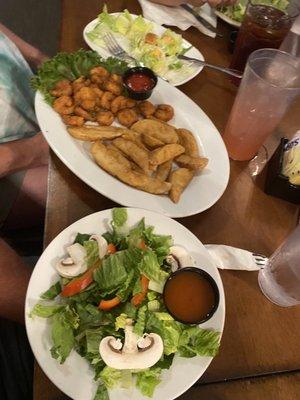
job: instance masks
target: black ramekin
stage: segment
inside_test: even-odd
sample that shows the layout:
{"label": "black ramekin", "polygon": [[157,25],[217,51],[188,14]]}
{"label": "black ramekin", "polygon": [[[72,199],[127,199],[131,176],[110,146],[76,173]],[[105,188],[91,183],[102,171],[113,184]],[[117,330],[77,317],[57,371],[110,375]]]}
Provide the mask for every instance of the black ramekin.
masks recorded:
{"label": "black ramekin", "polygon": [[[123,78],[123,84],[126,90],[128,97],[129,97],[135,100],[144,100],[148,99],[151,95],[153,90],[155,87],[157,83],[157,77],[152,70],[146,67],[134,67],[125,71],[122,78]],[[127,84],[126,80],[132,75],[137,73],[144,74],[152,79],[154,83],[153,87],[151,89],[143,91],[135,91],[130,88]]]}
{"label": "black ramekin", "polygon": [[[208,320],[213,316],[217,309],[219,305],[220,296],[218,287],[214,279],[205,271],[199,268],[195,267],[186,267],[177,270],[171,274],[164,285],[163,294],[164,303],[166,308],[169,313],[175,320],[184,324],[192,325],[199,324],[203,323]],[[188,271],[199,274],[203,277],[209,282],[214,292],[215,298],[214,306],[212,308],[206,315],[203,319],[195,321],[189,322],[182,320],[178,319],[168,308],[165,301],[165,290],[168,283],[171,280],[176,276],[183,273],[190,272]]]}

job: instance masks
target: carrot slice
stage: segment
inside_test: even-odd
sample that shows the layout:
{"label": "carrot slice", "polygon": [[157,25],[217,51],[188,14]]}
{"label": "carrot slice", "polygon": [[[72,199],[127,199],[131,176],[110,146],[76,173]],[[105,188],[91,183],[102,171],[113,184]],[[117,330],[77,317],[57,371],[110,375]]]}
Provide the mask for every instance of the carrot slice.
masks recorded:
{"label": "carrot slice", "polygon": [[93,273],[95,269],[99,266],[99,262],[96,262],[93,266],[88,269],[83,275],[77,278],[75,278],[66,285],[63,289],[61,293],[62,298],[63,297],[69,297],[79,293],[80,292],[89,286],[93,281]]}
{"label": "carrot slice", "polygon": [[109,254],[113,254],[117,251],[116,247],[113,243],[109,243],[107,247],[107,253]]}
{"label": "carrot slice", "polygon": [[105,311],[109,310],[114,307],[120,304],[120,300],[117,296],[109,300],[101,300],[99,304],[98,308]]}
{"label": "carrot slice", "polygon": [[131,302],[134,306],[138,306],[142,303],[146,296],[148,289],[149,284],[149,280],[146,276],[142,275],[141,276],[141,280],[142,292],[135,294],[132,298]]}

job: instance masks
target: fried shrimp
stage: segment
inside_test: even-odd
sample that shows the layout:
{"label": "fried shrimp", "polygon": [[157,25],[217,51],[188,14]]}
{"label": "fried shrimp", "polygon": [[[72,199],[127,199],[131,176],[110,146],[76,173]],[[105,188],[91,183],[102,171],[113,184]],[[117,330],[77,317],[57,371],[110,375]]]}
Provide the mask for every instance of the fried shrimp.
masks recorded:
{"label": "fried shrimp", "polygon": [[138,107],[142,115],[146,118],[147,118],[153,115],[155,111],[155,107],[151,102],[146,100],[147,101],[143,101],[138,104]]}
{"label": "fried shrimp", "polygon": [[122,85],[114,81],[108,80],[103,83],[103,88],[108,91],[112,93],[117,96],[121,95],[122,91],[123,90]]}
{"label": "fried shrimp", "polygon": [[174,110],[172,106],[165,104],[161,104],[159,105],[158,105],[154,114],[153,113],[154,117],[162,121],[166,122],[170,120],[174,117]]}
{"label": "fried shrimp", "polygon": [[126,108],[127,100],[124,96],[120,95],[113,99],[111,103],[111,109],[112,113],[116,114],[116,113],[122,109]]}
{"label": "fried shrimp", "polygon": [[71,96],[73,91],[72,86],[69,80],[62,80],[58,82],[57,82],[52,90],[50,90],[50,92],[53,96],[57,97],[66,96]]}
{"label": "fried shrimp", "polygon": [[108,110],[110,110],[112,101],[115,97],[111,92],[107,91],[105,92],[104,92],[100,100],[100,105],[103,109]]}
{"label": "fried shrimp", "polygon": [[96,119],[99,125],[104,126],[108,126],[112,124],[114,120],[114,116],[112,112],[110,111],[99,111],[96,116]]}
{"label": "fried shrimp", "polygon": [[109,73],[104,67],[98,66],[99,67],[95,67],[90,70],[90,75],[97,75],[104,78],[104,79],[108,79],[110,74]]}
{"label": "fried shrimp", "polygon": [[74,114],[76,114],[76,115],[84,118],[85,120],[94,121],[95,119],[92,114],[86,111],[86,110],[79,106],[75,106],[74,110]]}
{"label": "fried shrimp", "polygon": [[55,100],[53,104],[53,109],[54,107],[55,111],[62,115],[65,115],[72,114],[74,110],[74,107],[72,98],[69,96],[62,96],[55,99]]}
{"label": "fried shrimp", "polygon": [[84,118],[80,116],[64,115],[63,114],[62,118],[65,124],[69,125],[70,126],[79,127],[83,125],[84,123]]}
{"label": "fried shrimp", "polygon": [[97,95],[94,91],[94,88],[92,88],[84,86],[75,93],[74,97],[76,104],[80,105],[83,108],[88,111],[92,110],[95,108]]}
{"label": "fried shrimp", "polygon": [[86,86],[85,81],[86,83],[86,78],[83,76],[80,77],[74,81],[72,83],[73,92],[74,94],[78,91],[83,87]]}
{"label": "fried shrimp", "polygon": [[113,74],[111,74],[109,79],[114,82],[121,84],[122,82],[122,77],[120,75],[112,73]]}
{"label": "fried shrimp", "polygon": [[118,120],[121,125],[125,125],[123,126],[129,127],[133,124],[138,121],[138,117],[137,113],[134,110],[127,108],[118,112],[117,117]]}

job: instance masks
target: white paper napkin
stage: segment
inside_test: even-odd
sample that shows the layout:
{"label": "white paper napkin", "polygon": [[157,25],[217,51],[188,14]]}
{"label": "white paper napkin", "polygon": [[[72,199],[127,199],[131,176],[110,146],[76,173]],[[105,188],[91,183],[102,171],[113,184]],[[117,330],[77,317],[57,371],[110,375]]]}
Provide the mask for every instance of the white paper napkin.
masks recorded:
{"label": "white paper napkin", "polygon": [[[194,16],[182,8],[180,7],[170,7],[153,3],[147,0],[138,0],[141,6],[143,11],[143,16],[147,19],[151,20],[161,25],[165,25],[176,26],[183,30],[187,30],[191,26],[195,26],[198,30],[206,35],[214,38],[216,34],[204,27],[200,22],[196,20]],[[217,23],[216,16],[212,8],[208,4],[204,4],[202,7],[198,7],[197,10],[198,14],[215,27],[216,27]]]}
{"label": "white paper napkin", "polygon": [[261,268],[256,264],[252,253],[246,250],[224,245],[216,245],[210,244],[205,246],[207,250],[208,250],[216,265],[220,269],[242,270],[251,271],[255,271]]}

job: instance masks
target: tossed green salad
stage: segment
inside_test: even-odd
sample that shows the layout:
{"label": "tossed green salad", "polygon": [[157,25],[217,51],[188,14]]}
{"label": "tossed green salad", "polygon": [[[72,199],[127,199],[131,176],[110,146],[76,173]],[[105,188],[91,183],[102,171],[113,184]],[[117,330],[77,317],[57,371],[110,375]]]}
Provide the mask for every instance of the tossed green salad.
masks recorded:
{"label": "tossed green salad", "polygon": [[155,234],[153,226],[146,226],[143,218],[136,226],[130,228],[127,224],[127,212],[125,208],[115,208],[112,212],[111,229],[101,236],[89,233],[78,233],[74,241],[67,249],[68,255],[59,261],[56,266],[60,279],[41,295],[41,301],[35,305],[30,315],[51,319],[52,338],[53,344],[51,354],[59,363],[63,363],[73,349],[88,361],[95,372],[95,381],[99,384],[94,400],[105,400],[109,399],[107,389],[118,387],[128,388],[135,384],[143,395],[151,397],[156,386],[160,383],[162,370],[170,368],[175,354],[182,357],[207,356],[215,356],[218,352],[220,336],[218,332],[176,322],[166,311],[161,294],[165,282],[171,271],[171,267],[167,261],[172,243],[172,236]]}
{"label": "tossed green salad", "polygon": [[[221,6],[220,10],[223,14],[234,20],[238,22],[242,22],[246,9],[248,1],[249,0],[239,0],[235,5],[222,7]],[[289,3],[289,0],[259,0],[258,3],[260,4],[269,5],[279,9],[280,10],[284,11],[286,10]],[[253,2],[255,5],[256,1],[255,0],[251,2]]]}
{"label": "tossed green salad", "polygon": [[191,47],[184,47],[182,36],[167,28],[162,35],[158,35],[153,32],[154,28],[153,23],[146,20],[140,15],[136,17],[130,14],[127,9],[117,15],[111,14],[107,12],[106,6],[98,17],[98,21],[94,28],[86,34],[90,41],[102,47],[106,48],[103,38],[103,34],[108,31],[112,33],[123,48],[133,57],[139,62],[151,69],[157,74],[162,76],[171,81],[177,78],[179,73],[181,79],[190,75],[194,68],[192,64],[179,60],[177,56],[185,54]]}

